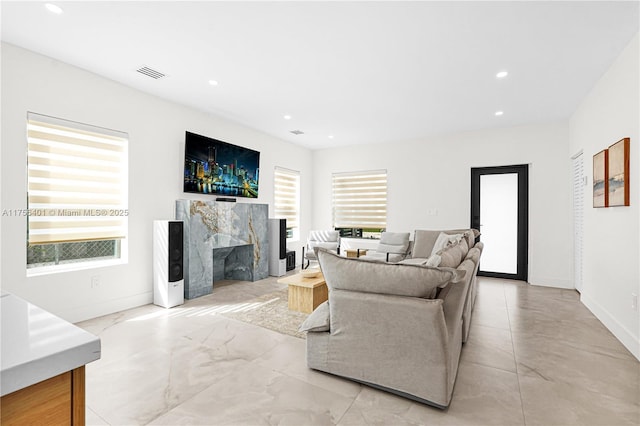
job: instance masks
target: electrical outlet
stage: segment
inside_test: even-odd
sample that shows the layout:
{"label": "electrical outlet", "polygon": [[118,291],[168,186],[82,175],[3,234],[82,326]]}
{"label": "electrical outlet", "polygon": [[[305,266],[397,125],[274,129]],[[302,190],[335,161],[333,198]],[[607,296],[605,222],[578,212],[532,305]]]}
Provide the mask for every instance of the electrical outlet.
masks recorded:
{"label": "electrical outlet", "polygon": [[632,293],[632,295],[631,308],[636,311],[638,310],[638,295],[634,293]]}
{"label": "electrical outlet", "polygon": [[100,277],[96,275],[91,277],[91,288],[95,288],[99,287],[100,283]]}

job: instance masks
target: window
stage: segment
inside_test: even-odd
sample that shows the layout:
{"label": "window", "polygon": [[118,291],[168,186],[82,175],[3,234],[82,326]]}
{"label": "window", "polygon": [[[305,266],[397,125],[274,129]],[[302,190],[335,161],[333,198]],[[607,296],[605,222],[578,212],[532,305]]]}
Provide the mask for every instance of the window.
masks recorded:
{"label": "window", "polygon": [[27,131],[28,141],[28,188],[27,267],[32,268],[63,264],[121,258],[122,243],[127,234],[127,164],[128,134],[33,113],[28,113]]}
{"label": "window", "polygon": [[387,174],[386,170],[369,171],[348,173],[334,173],[332,177],[333,197],[333,225],[335,229],[340,230],[342,236],[373,237],[379,237],[381,232],[386,228],[387,182]]}
{"label": "window", "polygon": [[276,166],[274,176],[274,192],[275,218],[286,218],[287,234],[287,240],[299,240],[300,204],[300,172],[277,167]]}

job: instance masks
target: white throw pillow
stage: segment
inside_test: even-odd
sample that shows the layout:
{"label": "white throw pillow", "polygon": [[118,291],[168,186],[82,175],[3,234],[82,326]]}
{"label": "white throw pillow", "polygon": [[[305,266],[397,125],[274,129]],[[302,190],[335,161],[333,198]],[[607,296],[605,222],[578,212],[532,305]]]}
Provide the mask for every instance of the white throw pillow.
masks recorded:
{"label": "white throw pillow", "polygon": [[307,331],[313,332],[330,331],[330,311],[328,301],[325,301],[317,307],[301,325],[298,330],[298,331],[302,332]]}
{"label": "white throw pillow", "polygon": [[433,255],[429,257],[425,263],[424,263],[426,266],[437,267],[440,265],[441,261],[441,256],[437,254],[433,254]]}
{"label": "white throw pillow", "polygon": [[454,234],[452,235],[441,232],[438,236],[435,243],[431,253],[431,256],[438,253],[441,250],[445,248],[449,245],[458,243],[462,239],[464,235],[462,234]]}

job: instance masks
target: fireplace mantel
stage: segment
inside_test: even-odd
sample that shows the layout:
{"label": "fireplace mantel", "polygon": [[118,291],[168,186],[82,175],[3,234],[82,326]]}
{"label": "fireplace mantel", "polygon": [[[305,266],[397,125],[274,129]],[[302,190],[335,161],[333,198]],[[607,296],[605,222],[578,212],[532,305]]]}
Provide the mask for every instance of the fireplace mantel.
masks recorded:
{"label": "fireplace mantel", "polygon": [[[251,268],[251,275],[253,282],[268,277],[268,204],[234,203],[183,199],[176,201],[176,219],[184,221],[184,264],[185,298],[190,299],[211,293],[214,285],[214,249],[252,245],[253,249],[252,265],[246,265]],[[242,256],[246,259],[251,259],[251,256]]]}

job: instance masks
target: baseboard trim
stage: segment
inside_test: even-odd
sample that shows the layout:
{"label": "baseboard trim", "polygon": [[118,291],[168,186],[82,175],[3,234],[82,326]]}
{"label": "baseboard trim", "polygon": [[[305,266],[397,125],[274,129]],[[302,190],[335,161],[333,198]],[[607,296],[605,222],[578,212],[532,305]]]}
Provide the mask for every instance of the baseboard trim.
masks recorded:
{"label": "baseboard trim", "polygon": [[551,287],[567,289],[575,289],[573,282],[569,280],[560,279],[547,277],[543,277],[532,275],[530,275],[528,280],[529,284],[534,285],[547,287]]}
{"label": "baseboard trim", "polygon": [[632,354],[634,356],[640,361],[640,339],[634,335],[612,315],[603,307],[592,299],[583,294],[580,300],[601,322]]}

